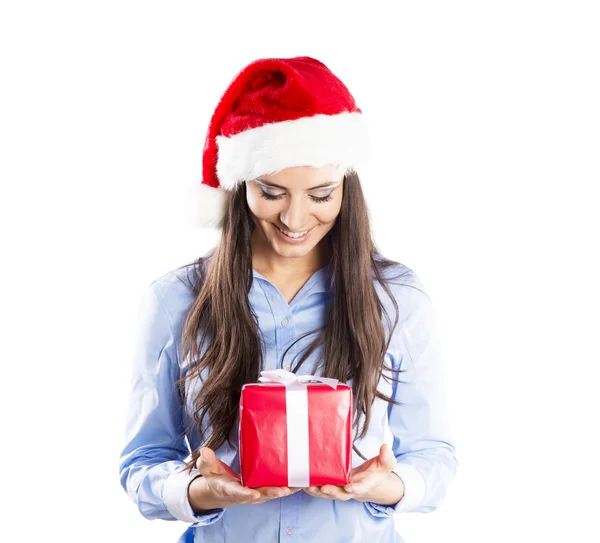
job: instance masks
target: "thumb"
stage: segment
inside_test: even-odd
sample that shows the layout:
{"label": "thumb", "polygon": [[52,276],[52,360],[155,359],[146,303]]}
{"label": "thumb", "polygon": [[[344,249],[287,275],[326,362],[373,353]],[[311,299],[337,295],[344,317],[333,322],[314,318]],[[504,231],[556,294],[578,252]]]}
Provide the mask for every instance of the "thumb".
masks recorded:
{"label": "thumb", "polygon": [[379,459],[379,463],[384,470],[391,471],[396,465],[397,461],[392,451],[387,443],[384,443],[380,448]]}
{"label": "thumb", "polygon": [[205,476],[208,475],[217,475],[222,474],[223,471],[221,465],[212,449],[207,447],[200,448],[200,455],[196,462],[196,467],[201,474]]}

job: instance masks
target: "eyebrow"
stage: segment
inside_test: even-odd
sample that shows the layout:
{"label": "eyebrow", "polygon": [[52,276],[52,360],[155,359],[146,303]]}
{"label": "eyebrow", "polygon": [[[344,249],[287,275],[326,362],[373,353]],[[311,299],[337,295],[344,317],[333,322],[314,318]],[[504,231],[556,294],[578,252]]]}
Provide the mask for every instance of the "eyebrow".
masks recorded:
{"label": "eyebrow", "polygon": [[[274,184],[276,183],[271,183],[261,179],[256,179],[256,181],[267,186],[280,189],[287,190],[287,188],[280,185]],[[339,182],[331,181],[332,182],[328,182],[312,187],[306,190],[311,190],[328,187],[330,186],[339,184]]]}

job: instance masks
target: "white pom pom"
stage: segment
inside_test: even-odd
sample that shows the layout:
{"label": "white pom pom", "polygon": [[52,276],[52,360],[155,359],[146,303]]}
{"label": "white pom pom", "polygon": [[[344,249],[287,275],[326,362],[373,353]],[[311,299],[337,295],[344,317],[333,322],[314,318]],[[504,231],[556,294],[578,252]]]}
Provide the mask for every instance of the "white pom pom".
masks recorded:
{"label": "white pom pom", "polygon": [[210,227],[220,229],[222,225],[221,221],[223,220],[227,208],[228,196],[227,191],[222,188],[216,188],[203,183],[200,181],[196,181],[189,186],[186,197],[186,205],[188,208],[188,215],[190,223],[203,228]]}

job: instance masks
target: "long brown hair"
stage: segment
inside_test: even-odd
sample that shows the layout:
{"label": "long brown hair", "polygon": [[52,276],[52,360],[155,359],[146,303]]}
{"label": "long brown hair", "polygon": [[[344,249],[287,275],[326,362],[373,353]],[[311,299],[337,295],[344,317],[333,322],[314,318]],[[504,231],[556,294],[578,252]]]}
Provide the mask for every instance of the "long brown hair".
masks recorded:
{"label": "long brown hair", "polygon": [[[182,334],[181,360],[189,356],[190,370],[177,381],[185,405],[185,381],[207,376],[193,401],[193,420],[203,445],[216,450],[226,441],[236,450],[229,437],[236,421],[242,384],[257,382],[263,365],[261,332],[248,300],[253,279],[252,268],[251,235],[255,226],[246,199],[246,183],[240,183],[228,196],[227,210],[221,224],[221,242],[205,256],[195,261],[193,266],[195,299],[187,315]],[[309,345],[292,371],[296,372],[314,350],[323,345],[323,356],[319,363],[321,375],[337,379],[344,384],[352,378],[354,430],[358,428],[359,415],[364,414],[364,426],[355,439],[363,438],[368,430],[372,403],[376,397],[398,405],[402,404],[376,390],[384,369],[393,372],[384,359],[391,337],[385,337],[382,314],[391,322],[375,290],[373,274],[389,296],[396,310],[392,332],[398,321],[398,306],[383,275],[385,269],[399,263],[382,258],[372,238],[369,216],[358,175],[352,171],[344,177],[342,207],[334,225],[322,242],[329,241],[332,251],[333,294],[327,324],[296,339],[294,343],[313,333],[317,333],[315,340]],[[200,454],[197,448],[186,465],[191,472]],[[207,427],[213,431],[207,436],[202,432],[204,417],[208,417]],[[365,460],[365,456],[353,445],[353,449]],[[385,379],[403,382],[384,374]],[[206,342],[207,350],[198,358]]]}

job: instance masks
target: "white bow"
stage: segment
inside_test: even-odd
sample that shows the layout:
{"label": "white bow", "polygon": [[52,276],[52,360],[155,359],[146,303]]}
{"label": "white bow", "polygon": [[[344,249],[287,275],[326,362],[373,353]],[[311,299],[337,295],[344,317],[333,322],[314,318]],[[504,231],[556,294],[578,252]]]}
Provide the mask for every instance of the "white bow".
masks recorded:
{"label": "white bow", "polygon": [[319,381],[330,386],[335,390],[337,389],[338,380],[336,379],[310,375],[297,375],[289,371],[282,369],[277,369],[275,370],[271,370],[261,371],[261,377],[257,378],[262,382],[273,382],[282,384],[286,386],[304,383],[312,380]]}

